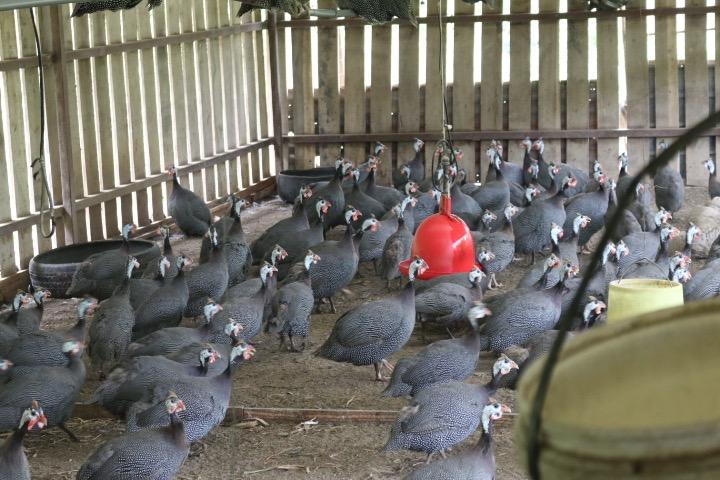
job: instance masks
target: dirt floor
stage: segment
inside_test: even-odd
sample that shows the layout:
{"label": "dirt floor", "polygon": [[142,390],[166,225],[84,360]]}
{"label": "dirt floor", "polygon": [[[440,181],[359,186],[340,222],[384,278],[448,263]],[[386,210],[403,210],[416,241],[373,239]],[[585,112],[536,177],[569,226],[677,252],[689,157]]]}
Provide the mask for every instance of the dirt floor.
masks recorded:
{"label": "dirt floor", "polygon": [[[191,456],[183,467],[178,479],[295,479],[302,478],[325,479],[401,479],[425,458],[416,452],[388,454],[379,451],[387,439],[390,426],[386,424],[339,425],[321,424],[304,428],[297,425],[277,423],[266,426],[250,426],[241,423],[219,427],[201,442],[193,446]],[[385,385],[373,381],[373,367],[356,367],[313,357],[311,352],[327,338],[337,316],[357,304],[383,295],[386,290],[383,283],[373,277],[371,266],[362,264],[359,275],[349,287],[349,293],[339,295],[335,303],[339,313],[313,315],[308,347],[304,353],[279,352],[276,338],[262,335],[257,339],[257,355],[236,372],[232,404],[250,407],[276,407],[399,410],[406,402],[400,399],[388,399],[379,395]],[[72,420],[68,425],[82,441],[78,444],[70,442],[64,434],[56,429],[27,437],[26,446],[34,479],[71,479],[85,459],[98,444],[123,431],[123,423],[105,419],[88,421]],[[496,430],[498,480],[527,479],[518,459],[513,441],[513,423],[512,418],[500,422]],[[243,214],[243,223],[249,239],[254,239],[266,228],[290,213],[290,208],[276,199],[251,208]],[[73,324],[76,300],[50,300],[45,317],[50,328]],[[199,251],[199,240],[181,240],[174,243],[175,251],[196,258]],[[506,285],[514,286],[523,273],[522,262],[517,262],[499,277]],[[477,372],[471,381],[480,383],[488,381],[491,356],[482,356]],[[415,334],[408,345],[390,361],[413,354],[426,344]],[[686,205],[704,204],[707,193],[705,189],[688,189]],[[496,398],[514,407],[514,392],[500,389]],[[90,378],[82,394],[84,399],[96,388],[97,382]],[[477,434],[454,450],[467,448],[477,441]],[[431,334],[431,340],[445,338],[445,333],[438,331]]]}

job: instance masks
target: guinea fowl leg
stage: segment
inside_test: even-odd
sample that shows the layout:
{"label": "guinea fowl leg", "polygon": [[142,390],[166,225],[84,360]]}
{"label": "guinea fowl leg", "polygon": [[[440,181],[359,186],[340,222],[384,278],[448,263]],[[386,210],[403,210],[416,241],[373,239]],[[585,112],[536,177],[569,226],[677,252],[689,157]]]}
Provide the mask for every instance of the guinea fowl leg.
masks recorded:
{"label": "guinea fowl leg", "polygon": [[377,259],[373,259],[373,266],[375,275],[378,275],[378,270]]}
{"label": "guinea fowl leg", "polygon": [[285,349],[285,335],[281,333],[279,336],[280,343],[279,344],[279,350],[282,351]]}
{"label": "guinea fowl leg", "polygon": [[302,351],[300,350],[295,346],[294,339],[291,334],[290,336],[289,334],[290,350],[292,352],[298,352]]}
{"label": "guinea fowl leg", "polygon": [[391,373],[393,373],[394,369],[394,366],[389,362],[385,359],[384,358],[381,362],[384,367]]}
{"label": "guinea fowl leg", "polygon": [[61,423],[57,425],[57,426],[70,437],[71,440],[77,443],[80,443],[80,441],[74,433],[67,428],[64,424],[65,423]]}
{"label": "guinea fowl leg", "polygon": [[329,297],[328,299],[331,307],[331,311],[333,314],[337,313],[336,309],[334,305],[332,297]]}
{"label": "guinea fowl leg", "polygon": [[428,464],[430,463],[432,459],[436,452],[432,452],[428,454],[427,458],[425,463]]}
{"label": "guinea fowl leg", "polygon": [[375,381],[380,382],[385,381],[385,379],[382,375],[381,373],[381,369],[382,363],[381,362],[377,362],[373,364],[375,371]]}

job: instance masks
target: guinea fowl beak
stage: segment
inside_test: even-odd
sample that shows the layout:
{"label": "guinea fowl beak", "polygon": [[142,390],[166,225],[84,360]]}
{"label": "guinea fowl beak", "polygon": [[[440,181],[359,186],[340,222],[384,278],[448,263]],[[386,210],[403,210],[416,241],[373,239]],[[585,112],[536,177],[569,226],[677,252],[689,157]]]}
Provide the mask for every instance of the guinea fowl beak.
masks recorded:
{"label": "guinea fowl beak", "polygon": [[184,400],[178,400],[176,404],[176,406],[173,413],[176,413],[181,412],[186,410],[186,407],[183,401]]}
{"label": "guinea fowl beak", "polygon": [[501,407],[501,411],[504,413],[512,413],[512,411],[510,407],[504,404],[502,404]]}

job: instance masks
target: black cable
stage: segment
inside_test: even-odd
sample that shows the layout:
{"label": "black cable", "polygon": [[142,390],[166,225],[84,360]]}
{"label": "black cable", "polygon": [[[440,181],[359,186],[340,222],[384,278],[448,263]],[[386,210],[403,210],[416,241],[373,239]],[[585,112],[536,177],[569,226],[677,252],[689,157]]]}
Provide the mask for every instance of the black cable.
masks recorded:
{"label": "black cable", "polygon": [[[56,222],[52,215],[53,203],[52,194],[47,179],[44,158],[45,132],[46,127],[45,122],[45,93],[44,70],[42,56],[42,49],[36,21],[33,9],[30,7],[29,12],[31,17],[38,61],[40,109],[40,127],[39,150],[39,156],[32,161],[30,168],[34,170],[36,165],[39,165],[39,171],[33,171],[33,179],[35,180],[39,174],[42,181],[40,202],[39,206],[40,216],[40,232],[44,238],[51,238],[55,232]],[[43,218],[49,214],[50,221],[50,232],[45,232]],[[44,200],[47,200],[47,211],[43,206]]]}

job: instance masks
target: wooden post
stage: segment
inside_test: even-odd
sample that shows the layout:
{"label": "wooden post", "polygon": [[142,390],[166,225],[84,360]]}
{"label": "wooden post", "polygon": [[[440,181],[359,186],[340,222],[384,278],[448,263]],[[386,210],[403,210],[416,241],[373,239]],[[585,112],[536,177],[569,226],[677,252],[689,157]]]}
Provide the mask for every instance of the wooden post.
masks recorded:
{"label": "wooden post", "polygon": [[277,12],[273,10],[269,14],[269,38],[270,70],[272,103],[273,125],[273,134],[276,171],[278,173],[287,167],[283,155],[283,138],[284,132],[282,119],[283,113],[280,91],[281,84],[280,79],[280,62],[279,39],[277,21]]}
{"label": "wooden post", "polygon": [[[618,69],[618,25],[616,17],[598,19],[597,24],[597,110],[598,128],[619,128]],[[601,140],[598,143],[598,158],[605,173],[610,173],[615,165],[618,154],[618,139]]]}
{"label": "wooden post", "polygon": [[[678,63],[676,41],[676,16],[657,16],[655,22],[656,30],[655,43],[655,96],[656,128],[677,127],[679,123]],[[658,8],[675,6],[675,0],[659,0],[655,3]],[[671,163],[674,168],[678,168],[678,162],[675,158]],[[669,144],[673,139],[667,138],[665,139]]]}
{"label": "wooden post", "polygon": [[[318,111],[317,113],[319,134],[340,132],[340,101],[338,83],[339,79],[338,74],[338,35],[337,28],[333,26],[328,26],[323,28],[318,28],[318,76],[319,82],[317,96]],[[339,154],[338,145],[327,144],[319,146],[320,160],[322,166],[333,166]],[[317,8],[335,8],[335,0],[319,0]],[[388,44],[383,48],[387,49]]]}
{"label": "wooden post", "polygon": [[[566,99],[567,121],[566,129],[585,129],[589,128],[588,100],[589,96],[588,69],[588,19],[568,20],[567,29],[567,90]],[[566,162],[587,171],[589,165],[589,143],[587,139],[581,140],[567,140]],[[568,11],[585,10],[586,2],[582,0],[568,0]]]}
{"label": "wooden post", "polygon": [[[372,132],[388,132],[392,130],[392,118],[391,114],[392,106],[391,65],[391,25],[377,25],[372,27],[372,64],[370,98],[370,128]],[[384,160],[378,172],[378,183],[386,184],[386,179],[391,178],[393,161],[392,160],[392,149],[388,149],[384,154]],[[365,158],[357,158],[357,164],[364,162]]]}
{"label": "wooden post", "polygon": [[[494,130],[498,131],[503,129],[503,105],[502,66],[502,25],[500,21],[487,20],[482,23],[482,49],[481,82],[481,107],[480,122],[482,130]],[[491,14],[501,12],[503,6],[499,4],[497,10],[483,3],[482,10],[483,14]],[[523,158],[511,158],[506,151],[504,160],[516,162]],[[482,142],[483,155],[491,141]]]}
{"label": "wooden post", "polygon": [[[454,62],[452,119],[453,131],[470,131],[475,129],[475,92],[473,52],[474,46],[474,23],[455,24],[454,41]],[[464,154],[460,166],[466,170],[469,182],[473,182],[478,172],[475,155],[475,142],[456,142],[457,146],[462,149]],[[470,15],[474,14],[474,5],[466,3],[460,0],[455,0],[455,15]]]}
{"label": "wooden post", "polygon": [[[509,130],[528,131],[531,127],[531,95],[530,72],[530,25],[526,22],[510,22],[510,58],[509,103]],[[526,0],[516,0],[511,2],[511,13],[525,13],[530,11],[530,2]],[[508,151],[508,159],[522,158],[524,153],[517,142],[511,142]],[[559,162],[558,158],[552,158],[546,155],[546,160]]]}
{"label": "wooden post", "polygon": [[[312,78],[311,43],[310,30],[296,28],[291,31],[292,44],[293,90],[293,130],[295,134],[314,132],[314,96]],[[295,144],[295,168],[309,169],[314,167],[315,151],[315,145],[299,145]]]}
{"label": "wooden post", "polygon": [[[648,128],[650,107],[648,78],[649,74],[649,68],[647,54],[648,43],[647,38],[647,21],[645,17],[626,17],[625,22],[624,47],[625,51],[625,65],[627,88],[627,128]],[[628,153],[630,173],[634,174],[646,165],[650,151],[650,139],[636,139],[628,138]],[[643,8],[646,0],[631,0],[628,5],[628,10]]]}
{"label": "wooden post", "polygon": [[[419,29],[409,25],[399,25],[400,62],[399,69],[398,102],[398,132],[416,132],[420,130],[420,114],[419,81],[418,75],[419,71]],[[398,146],[398,155],[395,167],[412,160],[415,154],[411,142],[400,142]],[[419,4],[418,0],[413,0],[417,12]],[[428,143],[425,148],[432,149],[432,145]],[[391,165],[384,168],[391,168]]]}
{"label": "wooden post", "polygon": [[[539,25],[539,67],[538,90],[538,129],[561,129],[560,93],[559,68],[560,57],[559,52],[559,25],[558,20],[540,20]],[[561,158],[561,140],[546,140],[544,157],[558,162]],[[540,12],[557,12],[559,8],[559,2],[555,0],[540,0]]]}

